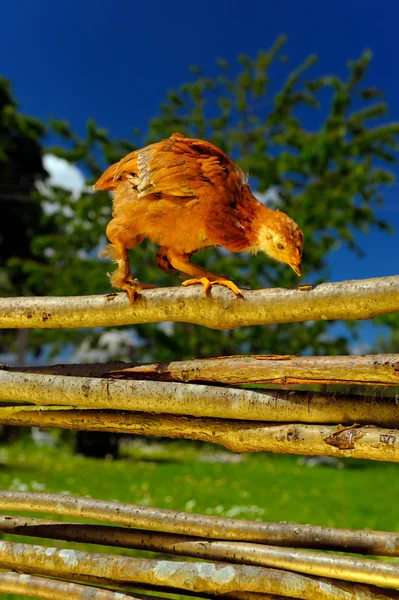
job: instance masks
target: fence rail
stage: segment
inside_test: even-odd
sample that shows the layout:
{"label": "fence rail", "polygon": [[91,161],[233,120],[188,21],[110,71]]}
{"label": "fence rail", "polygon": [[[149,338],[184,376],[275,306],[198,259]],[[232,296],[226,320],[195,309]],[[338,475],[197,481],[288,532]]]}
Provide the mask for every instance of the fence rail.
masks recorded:
{"label": "fence rail", "polygon": [[81,297],[44,297],[0,298],[0,328],[81,328],[162,322],[188,322],[216,329],[231,329],[235,327],[316,320],[353,319],[369,319],[381,315],[399,312],[399,275],[379,278],[322,284],[317,286],[301,286],[297,289],[271,289],[244,291],[241,298],[235,296],[225,288],[213,286],[210,295],[203,295],[202,286],[164,288],[145,290],[132,307],[124,293]]}
{"label": "fence rail", "polygon": [[17,371],[56,375],[88,377],[109,377],[120,379],[163,381],[189,383],[213,383],[229,385],[255,384],[282,384],[286,385],[311,384],[334,384],[382,386],[399,386],[399,354],[376,354],[361,356],[302,356],[278,355],[234,356],[148,364],[114,362],[102,364],[75,364],[17,368],[7,368],[9,372]]}
{"label": "fence rail", "polygon": [[[237,452],[266,451],[272,452],[358,458],[394,462],[399,462],[399,412],[395,396],[383,398],[376,395],[339,394],[322,392],[252,389],[203,384],[126,380],[110,377],[90,377],[29,372],[2,369],[0,375],[0,424],[51,427],[200,440],[215,443]],[[397,354],[385,359],[384,374],[376,377],[387,381],[397,376]],[[271,362],[237,357],[223,361],[252,366],[254,362],[267,367]],[[236,369],[236,377],[242,381],[253,381],[253,370]],[[349,381],[353,378],[350,367],[352,359],[348,358],[347,368],[343,370],[344,358],[338,356],[339,371],[344,370]],[[197,367],[191,370],[176,369],[188,378],[206,372]],[[362,357],[363,362],[371,374],[373,361],[377,366],[382,363],[372,357]],[[307,359],[301,370],[304,379],[312,370]],[[218,376],[211,368],[207,372],[213,384],[219,383]],[[131,375],[131,371],[119,370],[116,375]],[[18,406],[8,406],[10,401],[17,402]],[[272,361],[284,365],[290,361]],[[260,378],[261,365],[255,377]],[[235,371],[230,363],[230,373]]]}
{"label": "fence rail", "polygon": [[[29,577],[40,575],[35,584],[48,590],[50,580],[42,580],[43,576],[116,587],[127,592],[144,585],[149,589],[209,596],[226,595],[244,600],[246,592],[260,594],[263,599],[278,596],[308,600],[375,600],[384,598],[399,599],[399,592],[370,584],[399,588],[399,564],[393,562],[305,550],[309,546],[351,551],[395,556],[399,554],[399,535],[394,533],[356,531],[288,524],[253,522],[204,516],[98,500],[52,494],[0,491],[0,509],[36,511],[111,522],[135,528],[127,529],[117,526],[70,523],[49,520],[7,516],[0,519],[0,531],[5,534],[44,537],[48,539],[100,542],[105,545],[146,550],[194,558],[195,562],[134,558],[0,540],[0,568],[22,570],[28,575],[25,581],[14,577],[13,585],[23,585],[33,581]],[[85,598],[83,590],[76,583],[76,598]],[[55,582],[66,595],[68,588],[67,582]],[[115,597],[102,590],[104,600]],[[147,524],[151,531],[136,528]]]}
{"label": "fence rail", "polygon": [[[161,600],[157,594],[181,594],[214,599],[221,594],[228,600],[280,600],[287,597],[306,600],[399,600],[399,562],[378,557],[399,558],[399,533],[347,530],[286,523],[266,523],[226,519],[63,495],[0,491],[0,530],[1,534],[13,537],[13,541],[0,540],[0,569],[24,572],[0,572],[0,590],[51,599],[74,598]],[[0,367],[0,424],[51,427],[201,440],[218,444],[237,452],[263,451],[399,462],[399,410],[396,391],[399,380],[399,354],[350,357],[244,356],[150,364],[61,365],[20,368]],[[300,287],[296,290],[245,291],[242,298],[234,298],[229,290],[213,287],[209,297],[196,287],[146,290],[132,307],[124,294],[73,298],[0,298],[0,328],[44,328],[89,327],[172,321],[197,323],[217,330],[249,325],[335,319],[364,319],[399,311],[399,276],[384,278]],[[52,540],[82,542],[179,556],[190,560],[145,559],[22,543],[18,535]],[[12,511],[49,513],[63,517],[63,521],[9,515]],[[64,517],[100,521],[97,525],[64,521]],[[294,390],[291,386],[304,387],[326,384],[322,391]],[[329,385],[349,386],[346,394],[327,391]],[[284,389],[256,389],[260,385],[283,385]],[[346,556],[343,552],[367,556]]]}

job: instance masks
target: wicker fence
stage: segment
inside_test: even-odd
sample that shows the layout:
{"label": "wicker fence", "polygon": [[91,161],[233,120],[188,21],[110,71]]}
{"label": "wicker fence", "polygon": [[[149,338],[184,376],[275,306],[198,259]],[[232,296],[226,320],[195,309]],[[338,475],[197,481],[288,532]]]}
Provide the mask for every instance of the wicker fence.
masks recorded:
{"label": "wicker fence", "polygon": [[[101,431],[201,440],[218,444],[237,452],[263,451],[399,462],[399,410],[395,394],[399,387],[399,354],[391,355],[324,357],[269,356],[240,356],[145,365],[131,364],[61,365],[19,369],[4,367],[0,370],[0,424]],[[269,598],[334,599],[374,599],[399,597],[399,533],[344,530],[284,523],[269,523],[220,518],[62,495],[0,491],[1,512],[42,512],[63,517],[60,521],[8,515],[0,517],[0,532],[9,534],[79,542],[179,555],[178,561],[134,558],[2,541],[0,548],[0,591],[42,598],[155,598],[173,593],[207,598],[222,595],[240,600],[260,600]],[[292,290],[264,290],[244,292],[244,299],[234,298],[228,290],[213,287],[211,297],[194,288],[176,288],[146,291],[132,307],[123,294],[82,298],[0,298],[0,328],[58,328],[173,321],[191,322],[218,329],[252,325],[323,319],[363,319],[399,311],[399,276],[377,279],[310,286]],[[350,385],[351,394],[309,391],[305,388],[321,382],[328,391],[338,384]],[[88,519],[104,523],[90,526],[74,519]],[[256,385],[273,385],[273,389],[256,389]]]}

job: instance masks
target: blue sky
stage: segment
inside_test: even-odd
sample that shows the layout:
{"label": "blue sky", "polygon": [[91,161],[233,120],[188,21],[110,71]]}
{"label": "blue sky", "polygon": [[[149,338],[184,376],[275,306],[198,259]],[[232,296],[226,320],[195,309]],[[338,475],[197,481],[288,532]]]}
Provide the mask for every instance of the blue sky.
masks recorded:
{"label": "blue sky", "polygon": [[[390,109],[390,119],[399,121],[399,55],[397,38],[399,0],[272,0],[204,0],[200,3],[178,0],[142,2],[124,0],[111,2],[102,0],[20,0],[2,3],[0,15],[0,73],[13,81],[15,94],[24,112],[45,119],[51,116],[69,120],[75,130],[83,132],[86,120],[91,116],[115,137],[128,137],[135,126],[144,129],[148,120],[155,115],[168,90],[177,87],[188,78],[187,67],[196,63],[209,75],[216,73],[215,58],[222,57],[232,62],[241,52],[254,56],[259,49],[267,49],[279,34],[288,34],[287,54],[293,67],[313,52],[319,55],[319,63],[312,69],[314,74],[346,74],[346,60],[356,58],[367,47],[375,53],[367,82],[384,90]],[[374,232],[357,238],[367,255],[360,260],[343,249],[331,256],[332,280],[380,276],[398,273],[398,233],[394,236]],[[399,185],[386,192],[386,206],[378,213],[399,231]]]}

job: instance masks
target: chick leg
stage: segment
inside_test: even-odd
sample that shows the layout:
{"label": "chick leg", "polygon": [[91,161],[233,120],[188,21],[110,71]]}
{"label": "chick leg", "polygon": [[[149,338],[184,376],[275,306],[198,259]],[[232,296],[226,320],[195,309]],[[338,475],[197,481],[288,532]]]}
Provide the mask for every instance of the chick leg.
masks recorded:
{"label": "chick leg", "polygon": [[130,268],[128,254],[128,249],[116,244],[109,244],[106,249],[99,254],[99,256],[111,258],[118,266],[112,275],[109,274],[111,284],[113,287],[121,289],[127,292],[131,304],[133,304],[137,296],[144,289],[154,288],[155,286],[144,284],[134,280]]}
{"label": "chick leg", "polygon": [[167,257],[174,268],[195,278],[191,279],[185,280],[182,285],[185,286],[196,284],[202,284],[204,287],[204,292],[207,293],[211,286],[216,284],[224,286],[230,289],[235,294],[238,296],[242,295],[240,289],[231,281],[223,277],[213,274],[198,266],[191,263],[189,254],[180,254],[170,249],[168,251]]}

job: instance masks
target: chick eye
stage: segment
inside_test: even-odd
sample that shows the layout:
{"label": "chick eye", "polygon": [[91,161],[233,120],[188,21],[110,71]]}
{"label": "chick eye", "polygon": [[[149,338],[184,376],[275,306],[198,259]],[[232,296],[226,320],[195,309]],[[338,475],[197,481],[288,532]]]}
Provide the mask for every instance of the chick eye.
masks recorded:
{"label": "chick eye", "polygon": [[284,250],[284,246],[280,243],[278,243],[277,246],[278,249],[283,250]]}

